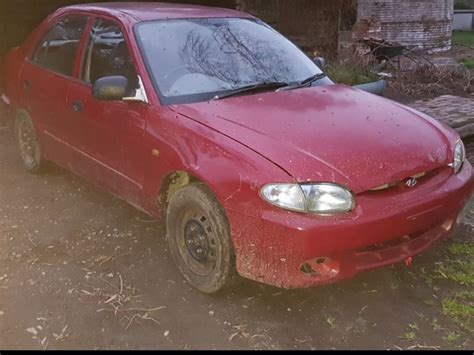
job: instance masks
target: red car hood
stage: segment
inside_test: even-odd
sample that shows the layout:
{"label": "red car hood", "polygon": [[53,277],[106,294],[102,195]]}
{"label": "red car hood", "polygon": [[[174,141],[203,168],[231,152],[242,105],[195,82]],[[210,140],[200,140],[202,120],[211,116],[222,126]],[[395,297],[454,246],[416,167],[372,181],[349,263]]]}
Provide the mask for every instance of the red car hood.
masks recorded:
{"label": "red car hood", "polygon": [[341,85],[329,86],[237,97],[211,102],[173,106],[173,110],[224,134],[245,145],[278,165],[300,182],[332,182],[347,186],[356,193],[361,192],[443,166],[452,162],[452,146],[456,136],[438,122],[410,109],[383,98]]}

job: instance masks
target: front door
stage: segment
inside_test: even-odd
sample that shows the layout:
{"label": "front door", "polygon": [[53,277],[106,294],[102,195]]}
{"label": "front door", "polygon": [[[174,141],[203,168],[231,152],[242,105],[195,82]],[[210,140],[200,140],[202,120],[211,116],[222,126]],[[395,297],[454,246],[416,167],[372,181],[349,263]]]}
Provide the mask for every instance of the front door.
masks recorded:
{"label": "front door", "polygon": [[118,75],[126,77],[130,84],[130,96],[133,96],[138,86],[138,75],[126,39],[120,26],[114,22],[104,19],[98,19],[94,22],[84,50],[80,81],[71,85],[67,100],[69,106],[77,107],[74,114],[83,126],[82,131],[80,148],[87,159],[87,166],[82,167],[88,175],[101,184],[106,186],[115,194],[125,198],[131,203],[139,203],[142,195],[145,168],[144,163],[145,149],[143,137],[145,132],[148,107],[145,103],[120,101],[98,101],[92,94],[92,85],[96,80],[107,76]]}

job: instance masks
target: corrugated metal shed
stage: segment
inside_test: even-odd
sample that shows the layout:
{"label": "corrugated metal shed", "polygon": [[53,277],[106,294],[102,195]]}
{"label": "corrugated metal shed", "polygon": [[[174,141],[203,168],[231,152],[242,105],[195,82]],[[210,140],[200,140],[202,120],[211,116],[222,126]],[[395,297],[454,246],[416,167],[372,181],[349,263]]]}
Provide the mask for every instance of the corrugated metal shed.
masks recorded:
{"label": "corrugated metal shed", "polygon": [[443,51],[451,49],[451,41],[454,3],[453,0],[385,0],[381,1],[367,0],[359,0],[358,11],[358,22],[356,26],[355,34],[357,38],[368,37],[373,37],[386,40],[392,42],[397,42],[410,47],[416,47],[426,49],[432,51]]}

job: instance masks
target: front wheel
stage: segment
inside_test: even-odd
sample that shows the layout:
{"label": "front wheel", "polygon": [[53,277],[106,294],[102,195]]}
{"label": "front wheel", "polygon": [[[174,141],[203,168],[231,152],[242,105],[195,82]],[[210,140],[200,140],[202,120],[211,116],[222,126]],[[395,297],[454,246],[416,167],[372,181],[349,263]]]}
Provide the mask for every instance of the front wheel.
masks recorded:
{"label": "front wheel", "polygon": [[43,170],[45,163],[39,144],[37,140],[34,126],[31,120],[26,113],[19,113],[15,120],[15,138],[20,154],[21,159],[26,170],[33,173],[38,173]]}
{"label": "front wheel", "polygon": [[167,212],[167,238],[171,254],[177,266],[185,278],[192,286],[205,293],[212,294],[230,286],[236,277],[235,260],[228,221],[222,207],[210,191],[203,184],[197,183],[185,187],[174,193],[170,201]]}

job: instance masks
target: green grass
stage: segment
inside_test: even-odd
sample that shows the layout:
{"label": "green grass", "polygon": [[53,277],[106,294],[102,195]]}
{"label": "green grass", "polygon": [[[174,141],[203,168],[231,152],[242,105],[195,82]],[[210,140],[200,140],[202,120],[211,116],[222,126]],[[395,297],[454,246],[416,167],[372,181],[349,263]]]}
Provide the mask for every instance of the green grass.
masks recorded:
{"label": "green grass", "polygon": [[469,332],[474,332],[474,326],[472,321],[474,317],[474,293],[469,291],[465,291],[463,292],[458,292],[451,298],[444,299],[442,303],[443,309],[443,314],[450,317],[455,323],[463,329]]}
{"label": "green grass", "polygon": [[474,71],[474,59],[470,58],[466,58],[461,61],[461,63],[465,65],[469,70]]}
{"label": "green grass", "polygon": [[474,9],[474,1],[472,0],[455,0],[454,3],[454,8],[455,10]]}
{"label": "green grass", "polygon": [[331,329],[332,329],[336,328],[336,324],[335,323],[336,319],[331,317],[326,317],[326,322]]}
{"label": "green grass", "polygon": [[465,31],[453,31],[452,39],[454,44],[467,46],[472,47],[474,47],[474,33],[472,30],[471,32]]}
{"label": "green grass", "polygon": [[451,344],[457,342],[459,340],[460,336],[460,335],[454,332],[448,332],[446,336],[443,337],[443,340]]}
{"label": "green grass", "polygon": [[454,255],[465,255],[470,257],[474,257],[474,244],[470,243],[469,244],[465,243],[453,243],[448,249],[449,252]]}
{"label": "green grass", "polygon": [[410,341],[415,341],[417,338],[417,336],[415,332],[406,332],[403,336],[403,338],[407,341],[412,342]]}
{"label": "green grass", "polygon": [[474,260],[466,260],[468,261],[460,260],[450,260],[444,264],[437,269],[438,278],[442,278],[457,282],[458,283],[465,286],[474,286]]}
{"label": "green grass", "polygon": [[[448,254],[444,261],[437,262],[433,272],[424,272],[423,276],[430,286],[435,280],[444,279],[453,282],[453,290],[450,295],[444,298],[441,303],[443,315],[449,317],[452,322],[457,326],[458,330],[462,330],[462,333],[474,333],[474,327],[473,321],[474,315],[474,293],[473,289],[474,281],[474,243],[452,243],[448,248]],[[449,331],[443,339],[450,343],[456,342],[461,335],[450,329],[443,329]],[[442,329],[435,319],[431,324],[434,330],[437,331]]]}
{"label": "green grass", "polygon": [[378,81],[379,79],[378,75],[367,70],[355,67],[343,66],[335,66],[327,69],[327,73],[330,78],[337,83],[344,84],[352,86],[362,84]]}
{"label": "green grass", "polygon": [[458,243],[454,243],[448,249],[451,255],[457,258],[447,258],[446,262],[441,263],[435,270],[436,275],[434,277],[439,279],[440,278],[451,280],[465,286],[474,286],[474,244]]}

